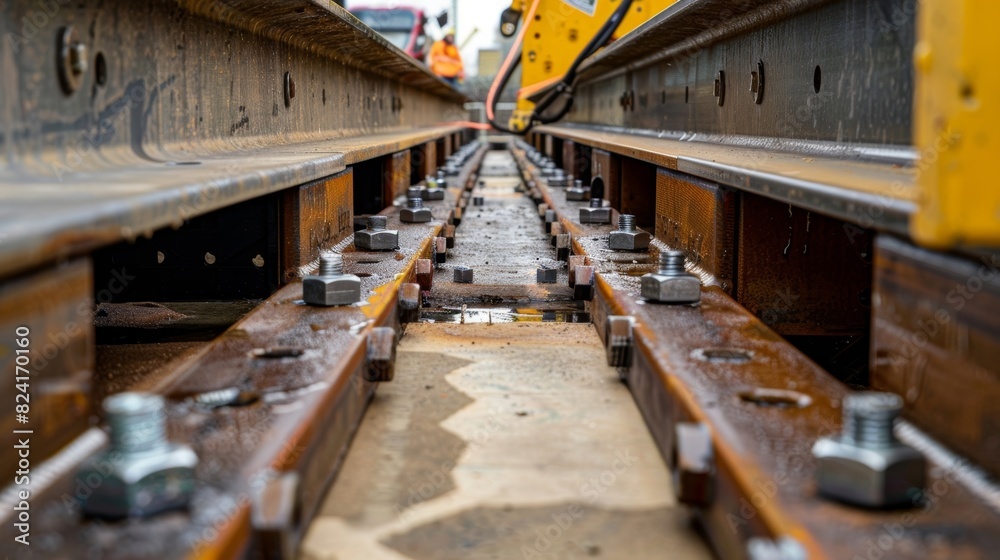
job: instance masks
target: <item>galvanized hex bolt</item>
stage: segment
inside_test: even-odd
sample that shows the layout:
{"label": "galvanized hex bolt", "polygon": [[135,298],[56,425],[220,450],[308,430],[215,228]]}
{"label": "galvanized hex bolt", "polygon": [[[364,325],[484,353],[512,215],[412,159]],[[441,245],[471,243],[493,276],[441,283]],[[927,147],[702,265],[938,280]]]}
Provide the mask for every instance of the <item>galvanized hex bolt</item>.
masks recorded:
{"label": "galvanized hex bolt", "polygon": [[473,283],[473,269],[465,266],[459,266],[454,269],[454,283]]}
{"label": "galvanized hex bolt", "polygon": [[419,185],[413,185],[409,187],[408,186],[406,194],[407,200],[417,198],[424,199],[424,191],[426,190],[423,186]]}
{"label": "galvanized hex bolt", "polygon": [[[633,329],[634,323],[634,318],[630,316],[616,316],[612,315],[607,318],[605,333],[605,340],[607,360],[608,365],[613,367],[626,368],[631,367],[634,343]],[[577,267],[578,270],[584,267]]]}
{"label": "galvanized hex bolt", "polygon": [[369,251],[388,251],[398,249],[398,230],[387,230],[387,217],[383,215],[374,215],[367,218],[367,228],[361,231],[355,233],[354,239],[355,247],[362,250]]}
{"label": "galvanized hex bolt", "polygon": [[482,196],[474,196],[473,199],[473,205],[476,206],[483,206],[484,204],[484,197]]}
{"label": "galvanized hex bolt", "polygon": [[619,251],[647,251],[651,236],[646,232],[639,230],[635,227],[635,215],[621,214],[618,221],[618,229],[609,233],[609,249]]}
{"label": "galvanized hex bolt", "polygon": [[544,266],[540,266],[536,272],[536,282],[540,284],[543,283],[556,283],[558,271],[557,269]]}
{"label": "galvanized hex bolt", "polygon": [[572,176],[568,176],[562,169],[556,169],[552,175],[547,181],[549,186],[558,187],[563,187],[567,186],[572,183]]}
{"label": "galvanized hex bolt", "polygon": [[85,515],[110,518],[141,517],[186,507],[194,490],[194,470],[198,462],[197,454],[187,446],[167,441],[165,404],[163,398],[153,394],[137,392],[124,392],[105,398],[103,406],[110,429],[110,448],[83,464],[77,472],[77,479],[87,482],[94,491],[82,501],[82,509]]}
{"label": "galvanized hex bolt", "polygon": [[813,446],[812,452],[817,461],[817,484],[820,494],[846,503],[873,508],[884,508],[911,505],[926,481],[926,460],[919,451],[899,441],[893,433],[894,422],[902,411],[903,401],[899,396],[891,393],[863,392],[847,396],[842,400],[843,426],[841,435],[819,439]]}
{"label": "galvanized hex bolt", "polygon": [[644,275],[641,279],[641,295],[645,300],[667,303],[694,303],[700,301],[700,281],[697,277],[686,272],[684,267],[685,259],[684,253],[680,251],[662,251],[659,256],[659,268],[657,272]]}
{"label": "galvanized hex bolt", "polygon": [[423,206],[423,200],[420,198],[409,198],[407,207],[400,210],[400,221],[407,223],[423,223],[430,222],[433,216],[431,210]]}
{"label": "galvanized hex bolt", "polygon": [[566,194],[566,201],[589,201],[591,198],[591,190],[589,186],[584,186],[582,180],[575,180],[573,186],[567,189]]}
{"label": "galvanized hex bolt", "polygon": [[714,465],[712,441],[708,427],[702,423],[681,422],[675,426],[674,443],[674,457],[676,462],[673,473],[674,486],[678,502],[695,506],[706,506],[711,500]]}
{"label": "galvanized hex bolt", "polygon": [[579,223],[604,224],[610,223],[611,219],[611,208],[603,206],[603,199],[592,198],[588,207],[580,208],[579,213]]}
{"label": "galvanized hex bolt", "polygon": [[394,379],[394,366],[396,358],[396,333],[392,327],[375,327],[368,336],[366,349],[367,365],[365,372],[365,379],[370,382],[388,382]]}
{"label": "galvanized hex bolt", "polygon": [[339,254],[321,255],[319,275],[306,276],[302,281],[303,291],[303,299],[308,305],[325,306],[340,306],[353,304],[361,300],[361,279],[357,276],[344,273],[343,257]]}

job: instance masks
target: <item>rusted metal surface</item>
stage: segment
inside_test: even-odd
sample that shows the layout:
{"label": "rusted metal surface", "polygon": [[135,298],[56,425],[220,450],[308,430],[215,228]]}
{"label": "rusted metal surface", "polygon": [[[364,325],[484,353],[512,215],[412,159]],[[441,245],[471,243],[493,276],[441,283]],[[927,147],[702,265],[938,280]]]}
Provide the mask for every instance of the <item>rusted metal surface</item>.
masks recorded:
{"label": "rusted metal surface", "polygon": [[414,183],[410,183],[411,175],[411,150],[405,150],[396,153],[386,158],[385,171],[385,179],[383,200],[390,201],[405,194],[408,187]]}
{"label": "rusted metal surface", "polygon": [[[74,504],[75,482],[67,476],[36,490],[33,503],[46,513],[33,520],[33,529],[41,533],[65,535],[63,539],[46,541],[32,551],[42,556],[69,555],[84,549],[89,556],[106,558],[229,557],[242,550],[294,549],[303,525],[311,519],[376,386],[367,381],[366,336],[376,326],[399,328],[397,292],[402,284],[413,278],[415,261],[428,255],[430,239],[439,233],[462,187],[449,188],[447,199],[433,208],[434,221],[424,224],[401,224],[395,209],[389,217],[389,227],[400,230],[400,250],[385,254],[345,252],[346,270],[361,277],[363,301],[355,306],[320,308],[303,305],[301,282],[290,282],[197,355],[197,359],[186,361],[157,384],[158,390],[172,399],[168,408],[170,437],[191,445],[199,455],[198,485],[190,511],[156,518],[142,524],[81,522]],[[191,399],[195,395],[235,387],[255,396],[241,405],[206,409]],[[292,474],[297,478],[293,498],[282,494],[276,511],[272,498],[257,493]],[[298,514],[291,521],[274,522],[273,512],[288,511],[287,499]],[[475,158],[455,181],[457,186],[468,180]],[[347,237],[333,250],[344,251],[352,243]]]}
{"label": "rusted metal surface", "polygon": [[620,208],[621,178],[621,157],[617,154],[601,149],[594,149],[592,153],[591,166],[591,197],[607,199],[613,208]]}
{"label": "rusted metal surface", "polygon": [[92,267],[90,259],[77,259],[61,265],[30,273],[0,287],[0,364],[8,380],[0,389],[0,396],[7,405],[0,417],[0,427],[6,449],[0,457],[0,469],[14,477],[20,469],[30,480],[31,470],[18,468],[19,452],[15,449],[19,438],[30,440],[27,459],[32,466],[39,464],[89,427],[91,407],[91,384],[94,367],[94,332],[91,320],[91,309],[93,302]]}
{"label": "rusted metal surface", "polygon": [[859,161],[826,156],[804,156],[763,149],[755,149],[656,137],[640,130],[616,131],[575,126],[545,126],[534,129],[540,134],[551,134],[595,147],[595,152],[603,150],[642,160],[667,169],[675,170],[846,221],[863,228],[872,228],[906,234],[910,217],[915,208],[914,169],[904,166]]}
{"label": "rusted metal surface", "polygon": [[1000,257],[993,255],[977,260],[935,253],[891,237],[881,236],[876,240],[872,328],[872,386],[902,395],[905,403],[904,416],[940,441],[973,460],[996,476],[1000,476],[1000,353],[1000,320],[995,311],[1000,305]]}
{"label": "rusted metal surface", "polygon": [[[441,124],[462,120],[462,96],[333,3],[299,0],[265,3],[236,0],[137,3],[118,0],[111,2],[55,2],[47,12],[32,1],[7,2],[2,10],[4,73],[0,141],[0,274],[6,275],[122,240],[129,240],[225,206],[338,173],[347,165],[454,133],[460,127]],[[60,91],[55,55],[61,30],[72,26],[91,55],[79,89],[68,95]],[[285,102],[289,83],[295,94]]]}
{"label": "rusted metal surface", "polygon": [[656,212],[655,236],[669,247],[684,251],[690,262],[715,278],[721,288],[727,293],[732,294],[734,289],[736,252],[737,212],[738,197],[735,191],[694,177],[659,168],[656,177],[655,203]]}
{"label": "rusted metal surface", "polygon": [[343,172],[316,182],[288,189],[282,193],[282,262],[282,280],[287,281],[301,276],[300,270],[318,259],[322,251],[339,243],[353,232],[352,224],[353,196],[353,170],[349,169]]}
{"label": "rusted metal surface", "polygon": [[[746,540],[755,537],[794,537],[808,552],[809,558],[851,558],[874,554],[902,558],[926,558],[931,541],[938,557],[990,558],[1000,542],[1000,514],[969,487],[968,466],[961,461],[933,462],[925,494],[916,498],[912,508],[892,511],[866,511],[827,501],[817,496],[814,483],[815,462],[809,450],[816,439],[840,431],[839,405],[847,389],[718,288],[704,286],[700,305],[660,305],[639,301],[639,274],[653,268],[648,264],[626,264],[608,257],[594,237],[578,237],[573,250],[597,262],[597,294],[592,309],[594,323],[601,331],[609,314],[635,316],[635,356],[625,378],[666,460],[676,457],[675,427],[680,421],[705,423],[712,438],[714,465],[711,500],[696,511],[717,553],[724,558],[746,558]],[[567,229],[575,229],[576,210],[543,186],[547,200]],[[773,399],[759,398],[760,390],[790,391],[777,407]]]}
{"label": "rusted metal surface", "polygon": [[849,228],[844,222],[743,192],[740,198],[736,287],[735,298],[749,311],[760,318],[780,335],[864,336],[867,332],[871,295],[871,232]]}

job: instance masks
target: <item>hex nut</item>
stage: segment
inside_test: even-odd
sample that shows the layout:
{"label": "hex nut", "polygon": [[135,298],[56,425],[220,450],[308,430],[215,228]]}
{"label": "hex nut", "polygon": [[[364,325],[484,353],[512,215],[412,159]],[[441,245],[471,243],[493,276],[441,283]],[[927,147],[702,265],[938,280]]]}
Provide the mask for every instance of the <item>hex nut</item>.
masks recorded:
{"label": "hex nut", "polygon": [[616,230],[609,233],[609,249],[619,251],[647,251],[651,238],[650,234],[641,230],[625,231]]}
{"label": "hex nut", "polygon": [[537,269],[536,274],[536,283],[556,283],[557,281],[558,270],[555,268],[546,267],[542,266]]}
{"label": "hex nut", "polygon": [[394,329],[390,327],[375,327],[369,335],[367,341],[366,355],[367,359],[367,367],[365,371],[365,379],[370,382],[388,382],[394,379],[394,367],[396,356],[396,334]]}
{"label": "hex nut", "polygon": [[923,489],[926,473],[926,460],[920,452],[902,443],[882,449],[865,449],[845,442],[839,437],[819,439],[811,450],[817,461],[816,481],[818,490],[822,495],[848,503],[871,508],[882,508],[913,505],[913,489]]}
{"label": "hex nut", "polygon": [[423,223],[430,222],[434,218],[430,209],[422,207],[423,208],[402,208],[400,211],[400,221],[407,223]]}
{"label": "hex nut", "polygon": [[431,201],[435,201],[444,200],[445,195],[445,191],[441,188],[437,187],[429,187],[422,190],[421,195],[424,200]]}
{"label": "hex nut", "polygon": [[454,282],[459,283],[473,283],[473,269],[463,266],[459,266],[454,269]]}
{"label": "hex nut", "polygon": [[580,223],[599,224],[607,224],[611,222],[611,207],[605,207],[595,208],[591,207],[579,208],[579,219]]}
{"label": "hex nut", "polygon": [[591,198],[590,186],[586,187],[571,187],[566,190],[566,201],[589,201]]}
{"label": "hex nut", "polygon": [[701,283],[698,277],[688,274],[677,276],[653,273],[642,276],[641,281],[641,296],[645,299],[665,303],[694,303],[700,301],[700,294]]}
{"label": "hex nut", "polygon": [[398,248],[398,230],[374,230],[366,229],[355,233],[354,240],[355,247],[360,250],[369,251],[390,251]]}
{"label": "hex nut", "polygon": [[83,499],[82,510],[85,515],[106,518],[143,517],[188,506],[195,485],[194,470],[198,462],[197,456],[189,446],[172,443],[165,439],[165,422],[162,397],[141,393],[119,393],[106,399],[103,404],[112,428],[111,439],[112,444],[109,449],[84,462],[77,472],[77,479],[85,482],[94,491]]}
{"label": "hex nut", "polygon": [[303,294],[303,300],[308,304],[322,306],[336,306],[351,305],[361,300],[361,281],[358,276],[347,274],[343,274],[335,277],[319,276],[307,276],[302,280]]}

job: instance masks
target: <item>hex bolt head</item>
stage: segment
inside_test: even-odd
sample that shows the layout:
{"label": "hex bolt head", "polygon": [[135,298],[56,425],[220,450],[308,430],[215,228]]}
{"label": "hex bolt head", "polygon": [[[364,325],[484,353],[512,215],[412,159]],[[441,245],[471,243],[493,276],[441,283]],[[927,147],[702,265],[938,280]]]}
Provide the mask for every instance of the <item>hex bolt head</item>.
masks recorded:
{"label": "hex bolt head", "polygon": [[323,306],[336,306],[351,305],[361,300],[361,281],[358,276],[343,273],[343,260],[340,254],[321,255],[320,271],[318,275],[307,276],[302,280],[303,299],[308,305]]}
{"label": "hex bolt head", "polygon": [[685,257],[682,251],[662,251],[659,256],[659,268],[657,272],[644,275],[641,279],[641,295],[645,300],[664,303],[683,304],[694,303],[700,301],[701,283],[697,277],[686,272],[684,268]]}
{"label": "hex bolt head", "polygon": [[580,208],[579,213],[579,223],[600,224],[607,224],[611,222],[611,208],[603,205],[603,199],[592,198],[588,207]]}
{"label": "hex bolt head", "polygon": [[447,239],[443,237],[435,237],[433,240],[433,249],[435,264],[444,264],[447,259]]}
{"label": "hex bolt head", "polygon": [[545,229],[546,233],[551,233],[552,229],[552,224],[556,222],[557,218],[555,211],[551,209],[547,209],[544,216]]}
{"label": "hex bolt head", "polygon": [[712,487],[712,479],[714,468],[712,440],[708,427],[702,423],[692,423],[682,422],[675,425],[674,451],[673,455],[676,459],[673,472],[674,486],[678,502],[694,506],[705,506],[711,501]]}
{"label": "hex bolt head", "polygon": [[565,262],[569,259],[571,248],[571,235],[567,233],[562,233],[554,237],[557,254],[557,260]]}
{"label": "hex bolt head", "polygon": [[587,257],[584,255],[572,255],[567,258],[568,266],[567,264],[568,272],[568,283],[569,287],[573,287],[575,284],[575,268],[578,266],[585,266]]}
{"label": "hex bolt head", "polygon": [[454,268],[454,283],[473,283],[473,269],[465,266],[459,266]]}
{"label": "hex bolt head", "polygon": [[423,200],[420,198],[408,198],[407,207],[400,210],[400,220],[405,223],[423,223],[430,222],[433,218],[431,210],[423,207]]}
{"label": "hex bolt head", "polygon": [[150,393],[123,392],[104,399],[104,408],[111,433],[109,449],[82,464],[77,473],[78,480],[96,479],[102,482],[83,500],[82,509],[85,515],[108,518],[143,517],[186,507],[194,490],[194,470],[198,462],[197,456],[188,446],[170,443],[166,437],[166,415],[164,398]]}
{"label": "hex bolt head", "polygon": [[595,270],[593,266],[587,265],[580,265],[575,268],[574,291],[574,299],[578,301],[592,301],[595,294]]}
{"label": "hex bolt head", "polygon": [[405,323],[418,321],[422,304],[421,287],[418,283],[404,283],[400,287],[397,297],[397,302],[399,309],[401,322]]}
{"label": "hex bolt head", "polygon": [[609,233],[609,249],[617,251],[644,251],[648,249],[651,236],[646,232],[639,230],[635,227],[635,215],[621,214],[619,217],[618,229]]}
{"label": "hex bolt head", "polygon": [[394,379],[394,367],[396,356],[396,332],[390,327],[375,327],[368,336],[366,349],[367,365],[365,372],[365,379],[370,382],[388,382]]}
{"label": "hex bolt head", "polygon": [[437,201],[444,200],[445,196],[445,190],[439,187],[429,187],[422,190],[421,194],[424,200],[429,201]]}
{"label": "hex bolt head", "polygon": [[556,283],[557,281],[558,269],[544,266],[540,266],[536,271],[536,282],[540,284],[545,283]]}
{"label": "hex bolt head", "polygon": [[483,206],[484,204],[484,197],[482,196],[474,196],[473,199],[473,205],[476,206]]}
{"label": "hex bolt head", "polygon": [[[607,318],[605,329],[605,341],[607,361],[608,365],[613,367],[626,368],[631,367],[634,343],[633,332],[634,318],[630,316],[618,316],[612,315]],[[585,267],[577,267],[578,275],[580,269]],[[577,284],[579,285],[579,278]]]}
{"label": "hex bolt head", "polygon": [[356,232],[354,236],[354,244],[357,249],[367,251],[389,251],[397,249],[399,245],[398,240],[398,230],[387,230],[387,217],[383,215],[374,215],[368,217],[366,223],[366,229]]}
{"label": "hex bolt head", "polygon": [[587,201],[591,200],[591,191],[590,186],[584,186],[582,180],[575,180],[573,186],[567,189],[566,194],[566,200],[579,201]]}
{"label": "hex bolt head", "polygon": [[821,495],[846,503],[871,508],[886,508],[911,505],[926,483],[926,459],[919,451],[897,440],[893,433],[894,422],[902,411],[904,401],[898,396],[890,393],[862,392],[845,397],[842,404],[843,416],[843,431],[839,435],[820,439],[813,445],[812,452],[817,461],[816,477],[818,490]]}
{"label": "hex bolt head", "polygon": [[431,291],[433,283],[434,270],[431,259],[417,259],[415,263],[415,274],[417,282],[422,291]]}

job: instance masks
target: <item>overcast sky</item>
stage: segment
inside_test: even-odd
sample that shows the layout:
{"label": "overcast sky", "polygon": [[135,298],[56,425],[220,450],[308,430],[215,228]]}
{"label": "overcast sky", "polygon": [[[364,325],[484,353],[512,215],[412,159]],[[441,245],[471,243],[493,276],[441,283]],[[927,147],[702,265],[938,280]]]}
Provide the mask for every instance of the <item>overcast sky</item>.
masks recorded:
{"label": "overcast sky", "polygon": [[[465,41],[475,28],[479,30],[461,53],[466,67],[467,75],[475,72],[479,48],[497,47],[497,32],[501,12],[512,4],[509,0],[458,0],[458,9],[459,13],[457,29],[458,33],[457,40],[459,44]],[[348,0],[344,3],[349,10],[359,6],[376,7],[410,6],[423,9],[429,18],[438,14],[442,11],[450,8],[451,0]],[[431,24],[428,29],[433,29],[435,24]]]}

